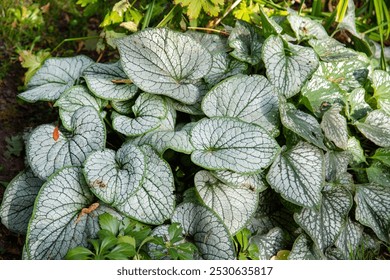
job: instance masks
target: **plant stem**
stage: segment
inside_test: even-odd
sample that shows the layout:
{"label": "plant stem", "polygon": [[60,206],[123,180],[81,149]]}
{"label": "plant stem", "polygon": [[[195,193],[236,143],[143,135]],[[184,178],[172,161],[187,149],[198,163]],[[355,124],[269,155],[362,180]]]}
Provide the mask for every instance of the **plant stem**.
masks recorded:
{"label": "plant stem", "polygon": [[54,48],[51,52],[52,55],[59,47],[61,47],[64,43],[68,42],[84,40],[88,40],[97,39],[101,37],[99,36],[85,36],[87,37],[83,37],[69,38],[65,39]]}

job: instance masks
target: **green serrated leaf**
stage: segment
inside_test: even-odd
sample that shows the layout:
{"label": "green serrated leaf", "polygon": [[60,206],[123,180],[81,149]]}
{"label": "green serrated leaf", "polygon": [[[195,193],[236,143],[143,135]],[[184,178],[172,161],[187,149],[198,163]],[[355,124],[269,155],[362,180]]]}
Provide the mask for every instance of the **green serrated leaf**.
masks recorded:
{"label": "green serrated leaf", "polygon": [[305,142],[300,142],[290,150],[284,151],[274,161],[267,175],[267,181],[274,190],[278,192],[287,200],[299,205],[310,207],[317,207],[321,201],[321,192],[324,182],[324,158],[321,150]]}

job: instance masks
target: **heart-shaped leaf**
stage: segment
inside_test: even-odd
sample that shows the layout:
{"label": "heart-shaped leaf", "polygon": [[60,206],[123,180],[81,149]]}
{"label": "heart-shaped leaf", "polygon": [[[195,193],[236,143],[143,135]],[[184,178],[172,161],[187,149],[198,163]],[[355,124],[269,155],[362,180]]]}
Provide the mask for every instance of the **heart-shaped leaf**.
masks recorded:
{"label": "heart-shaped leaf", "polygon": [[278,144],[265,130],[258,126],[240,121],[236,119],[224,117],[218,117],[210,119],[204,119],[198,122],[193,128],[191,132],[191,141],[195,149],[191,156],[191,160],[196,164],[211,170],[223,170],[225,169],[240,173],[254,173],[260,171],[270,165],[279,150]]}
{"label": "heart-shaped leaf", "polygon": [[234,27],[229,36],[228,41],[229,46],[234,49],[230,54],[237,59],[248,63],[253,65],[258,64],[261,60],[261,54],[263,39],[259,36],[258,32],[254,26],[244,21],[237,20]]}
{"label": "heart-shaped leaf", "polygon": [[371,228],[380,239],[386,242],[390,242],[390,238],[389,234],[390,230],[390,188],[374,184],[366,184],[362,185],[357,185],[356,188],[355,201],[357,205],[356,212],[356,219],[362,224],[367,226]]}
{"label": "heart-shaped leaf", "polygon": [[87,246],[87,239],[95,237],[99,229],[98,216],[103,213],[108,212],[118,217],[121,217],[111,209],[94,200],[94,196],[90,191],[84,180],[80,169],[75,167],[67,167],[60,170],[52,176],[49,179],[42,187],[38,195],[30,222],[26,239],[28,259],[61,259],[65,256],[69,249],[79,246]]}
{"label": "heart-shaped leaf", "polygon": [[276,227],[272,229],[266,234],[262,234],[251,237],[250,242],[256,244],[259,250],[259,260],[270,260],[272,256],[276,255],[279,250],[284,249],[286,242],[286,235],[281,228]]}
{"label": "heart-shaped leaf", "polygon": [[42,179],[46,179],[57,170],[65,166],[81,166],[84,161],[89,154],[94,151],[104,149],[106,139],[106,133],[104,124],[98,113],[94,108],[88,106],[78,109],[74,114],[71,121],[72,132],[59,130],[58,140],[53,138],[53,131],[57,128],[50,124],[42,125],[35,129],[30,135],[27,141],[26,150],[27,158],[30,166],[34,173]]}
{"label": "heart-shaped leaf", "polygon": [[336,103],[345,103],[344,91],[340,89],[338,85],[329,81],[323,77],[317,76],[313,76],[302,88],[301,93],[302,103],[312,112],[317,116],[321,116],[326,105]]}
{"label": "heart-shaped leaf", "polygon": [[358,53],[352,49],[347,47],[335,39],[330,37],[325,38],[317,39],[311,39],[308,43],[315,51],[322,61],[330,62],[331,61],[350,60],[357,56]]}
{"label": "heart-shaped leaf", "polygon": [[268,78],[278,91],[281,94],[288,98],[292,97],[298,93],[306,80],[311,77],[311,76],[318,67],[318,58],[311,48],[286,43],[278,36],[272,35],[265,40],[263,47],[262,58],[266,67],[266,73]]}
{"label": "heart-shaped leaf", "polygon": [[390,114],[390,98],[389,94],[390,90],[390,74],[382,70],[375,70],[372,75],[372,86],[374,89],[374,95],[373,95],[377,102],[377,108],[383,109],[382,110],[388,114]]}
{"label": "heart-shaped leaf", "polygon": [[308,17],[303,17],[293,10],[290,9],[289,12],[290,13],[287,18],[290,23],[291,27],[295,34],[298,41],[303,41],[301,40],[312,38],[321,39],[325,39],[329,38],[329,37],[325,29],[320,22],[313,20]]}
{"label": "heart-shaped leaf", "polygon": [[140,147],[146,157],[146,169],[143,181],[138,191],[127,200],[128,207],[126,210],[129,216],[144,223],[157,225],[161,224],[166,220],[170,218],[175,208],[175,196],[174,194],[175,188],[173,175],[169,165],[155,153],[151,147],[145,145]]}
{"label": "heart-shaped leaf", "polygon": [[119,62],[110,64],[97,63],[93,64],[84,71],[83,76],[87,83],[88,87],[93,93],[96,96],[102,99],[109,100],[128,100],[134,97],[137,92],[137,87],[129,79],[124,72]]}
{"label": "heart-shaped leaf", "polygon": [[226,170],[222,170],[218,171],[214,171],[212,172],[213,176],[225,184],[226,184],[233,187],[244,187],[248,189],[260,192],[265,190],[267,187],[263,181],[263,174],[261,173],[252,174],[248,175],[242,174],[237,173]]}
{"label": "heart-shaped leaf", "polygon": [[34,203],[40,189],[44,182],[33,174],[31,170],[27,169],[19,173],[8,185],[4,193],[3,200],[1,204],[0,211],[1,222],[11,231],[25,235],[27,232],[27,227],[33,211]]}
{"label": "heart-shaped leaf", "polygon": [[272,86],[265,77],[258,75],[249,76],[243,75],[237,75],[223,81],[208,92],[204,98],[202,104],[202,111],[209,117],[225,116],[228,117],[235,117],[246,122],[253,123],[260,125],[272,135],[278,135],[278,99],[277,95],[274,91]]}
{"label": "heart-shaped leaf", "polygon": [[258,201],[258,192],[253,189],[252,190],[243,185],[236,187],[225,185],[208,172],[203,170],[196,173],[194,180],[195,182],[195,186],[200,197],[204,204],[213,210],[222,220],[232,235],[234,235],[245,226],[253,214],[256,210]]}
{"label": "heart-shaped leaf", "polygon": [[352,205],[352,198],[349,192],[345,189],[341,187],[327,187],[323,192],[321,205],[319,210],[315,210],[307,208],[303,208],[299,213],[294,214],[294,218],[299,225],[303,228],[321,250],[325,250],[329,246],[333,245],[342,228],[346,222],[346,217]]}
{"label": "heart-shaped leaf", "polygon": [[349,219],[348,220],[337,238],[335,245],[336,245],[338,249],[340,249],[343,254],[345,259],[349,259],[352,255],[352,258],[356,253],[361,242],[363,237],[363,227],[359,224],[354,222]]}
{"label": "heart-shaped leaf", "polygon": [[171,219],[172,223],[180,223],[184,231],[185,235],[191,237],[197,247],[202,258],[209,260],[224,260],[235,259],[235,253],[234,246],[228,231],[223,223],[209,208],[192,203],[181,203],[176,209]]}
{"label": "heart-shaped leaf", "polygon": [[356,122],[356,126],[363,135],[371,141],[377,145],[383,147],[390,147],[390,115],[386,114],[383,110],[375,110],[370,112],[363,122]]}
{"label": "heart-shaped leaf", "polygon": [[323,77],[329,81],[336,84],[343,90],[348,92],[353,90],[353,89],[362,87],[367,78],[369,62],[368,62],[366,57],[362,55],[358,55],[355,59],[327,62],[321,62],[317,70],[313,75]]}
{"label": "heart-shaped leaf", "polygon": [[81,107],[90,106],[94,108],[101,114],[102,118],[104,118],[106,113],[105,111],[101,111],[101,108],[105,105],[103,101],[99,99],[95,99],[89,92],[88,89],[83,86],[74,86],[68,90],[63,94],[60,97],[57,101],[54,106],[58,107],[60,108],[59,113],[63,126],[68,130],[72,130],[72,117],[75,112]]}
{"label": "heart-shaped leaf", "polygon": [[267,180],[271,187],[282,195],[287,200],[299,205],[307,207],[317,207],[321,201],[321,192],[324,182],[324,158],[321,150],[305,142],[299,142],[296,146],[289,150],[282,152],[274,161],[267,175]]}
{"label": "heart-shaped leaf", "polygon": [[18,95],[18,97],[28,102],[45,101],[56,101],[60,96],[63,93],[75,84],[85,69],[90,66],[94,61],[89,58],[80,54],[80,56],[65,58],[51,58],[47,59],[39,70],[35,74],[28,83],[28,87],[26,91]]}
{"label": "heart-shaped leaf", "polygon": [[198,100],[200,93],[200,89],[193,83],[204,77],[209,72],[212,62],[212,56],[205,48],[187,35],[167,29],[148,29],[126,37],[122,38],[118,40],[118,48],[120,53],[122,65],[125,72],[138,87],[147,92],[165,95],[177,100],[185,104],[193,104]]}
{"label": "heart-shaped leaf", "polygon": [[139,189],[144,177],[146,166],[144,153],[138,147],[131,145],[123,145],[116,153],[112,150],[108,149],[95,152],[88,156],[85,162],[83,171],[87,182],[90,187],[92,192],[104,202],[111,205],[120,211],[126,214],[131,206],[128,202],[130,197]]}
{"label": "heart-shaped leaf", "polygon": [[336,146],[342,149],[346,150],[348,145],[348,138],[347,121],[344,116],[341,115],[340,112],[342,108],[340,105],[335,104],[324,113],[322,119],[321,123],[321,127],[324,131],[325,137],[332,141]]}
{"label": "heart-shaped leaf", "polygon": [[204,77],[206,83],[212,86],[229,77],[238,74],[244,73],[247,69],[247,64],[232,58],[226,53],[219,53],[214,55],[213,56],[213,62],[212,66],[208,75]]}
{"label": "heart-shaped leaf", "polygon": [[133,113],[132,108],[134,106],[135,102],[135,100],[126,100],[122,101],[112,100],[110,103],[114,110],[120,114],[125,115],[129,115]]}
{"label": "heart-shaped leaf", "polygon": [[188,123],[181,129],[177,131],[153,131],[131,140],[134,145],[142,145],[146,144],[151,145],[161,156],[167,149],[171,149],[178,152],[187,154],[191,154],[194,149],[190,141],[190,132],[195,123]]}
{"label": "heart-shaped leaf", "polygon": [[306,234],[302,234],[297,237],[297,238],[294,243],[290,253],[288,257],[289,260],[317,260],[326,259],[326,258],[323,254],[318,248],[310,239]]}
{"label": "heart-shaped leaf", "polygon": [[210,54],[214,55],[222,53],[225,53],[229,51],[229,47],[227,45],[227,38],[216,34],[212,34],[200,32],[190,31],[186,31],[185,35],[189,36],[204,47],[204,48],[208,50]]}
{"label": "heart-shaped leaf", "polygon": [[351,155],[346,152],[338,152],[331,150],[325,154],[324,162],[325,160],[325,178],[327,182],[336,182],[340,180],[347,171],[349,163],[351,159]]}
{"label": "heart-shaped leaf", "polygon": [[311,115],[297,109],[295,107],[293,104],[281,101],[279,106],[281,121],[284,126],[309,142],[313,144],[322,149],[327,150],[323,143],[324,137],[319,124],[316,118]]}
{"label": "heart-shaped leaf", "polygon": [[144,134],[157,128],[161,125],[162,121],[167,115],[167,108],[166,103],[163,98],[159,96],[146,93],[142,93],[137,99],[134,106],[132,108],[135,118],[132,118],[118,114],[114,112],[112,115],[112,124],[114,129],[119,132],[127,136],[136,136]]}

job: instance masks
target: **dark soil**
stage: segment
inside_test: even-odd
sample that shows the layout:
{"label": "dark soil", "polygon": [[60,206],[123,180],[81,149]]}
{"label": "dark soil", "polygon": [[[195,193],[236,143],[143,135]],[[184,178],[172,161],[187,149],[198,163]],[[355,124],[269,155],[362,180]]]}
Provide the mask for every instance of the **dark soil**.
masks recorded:
{"label": "dark soil", "polygon": [[[24,168],[24,150],[19,156],[11,155],[7,155],[8,147],[6,140],[13,136],[21,136],[23,132],[31,129],[40,124],[52,122],[56,120],[57,116],[54,109],[50,109],[47,103],[27,104],[17,99],[18,90],[23,84],[22,77],[23,79],[24,71],[17,62],[10,67],[10,71],[4,79],[0,81],[0,182],[4,184],[0,184],[0,202],[2,200],[5,189],[4,182],[8,182]],[[0,260],[21,259],[22,250],[24,242],[24,236],[12,233],[0,223]]]}

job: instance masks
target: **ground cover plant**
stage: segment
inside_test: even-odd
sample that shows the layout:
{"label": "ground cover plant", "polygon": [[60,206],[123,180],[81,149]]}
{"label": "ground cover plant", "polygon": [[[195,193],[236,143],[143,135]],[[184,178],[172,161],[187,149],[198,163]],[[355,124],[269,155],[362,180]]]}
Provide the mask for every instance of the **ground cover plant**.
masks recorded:
{"label": "ground cover plant", "polygon": [[377,252],[389,245],[390,213],[389,153],[390,143],[389,111],[390,73],[376,57],[364,38],[356,36],[359,51],[347,47],[329,36],[320,23],[289,9],[287,16],[270,17],[259,9],[259,25],[237,20],[234,26],[226,26],[223,35],[194,32],[180,32],[165,28],[148,28],[115,41],[121,60],[98,64],[86,56],[48,59],[31,79],[26,90],[18,96],[27,102],[50,101],[59,109],[59,122],[39,126],[30,133],[26,142],[27,168],[8,185],[0,210],[2,223],[15,232],[26,234],[25,259],[258,259],[282,258],[295,259],[340,259],[359,258],[363,252]]}

